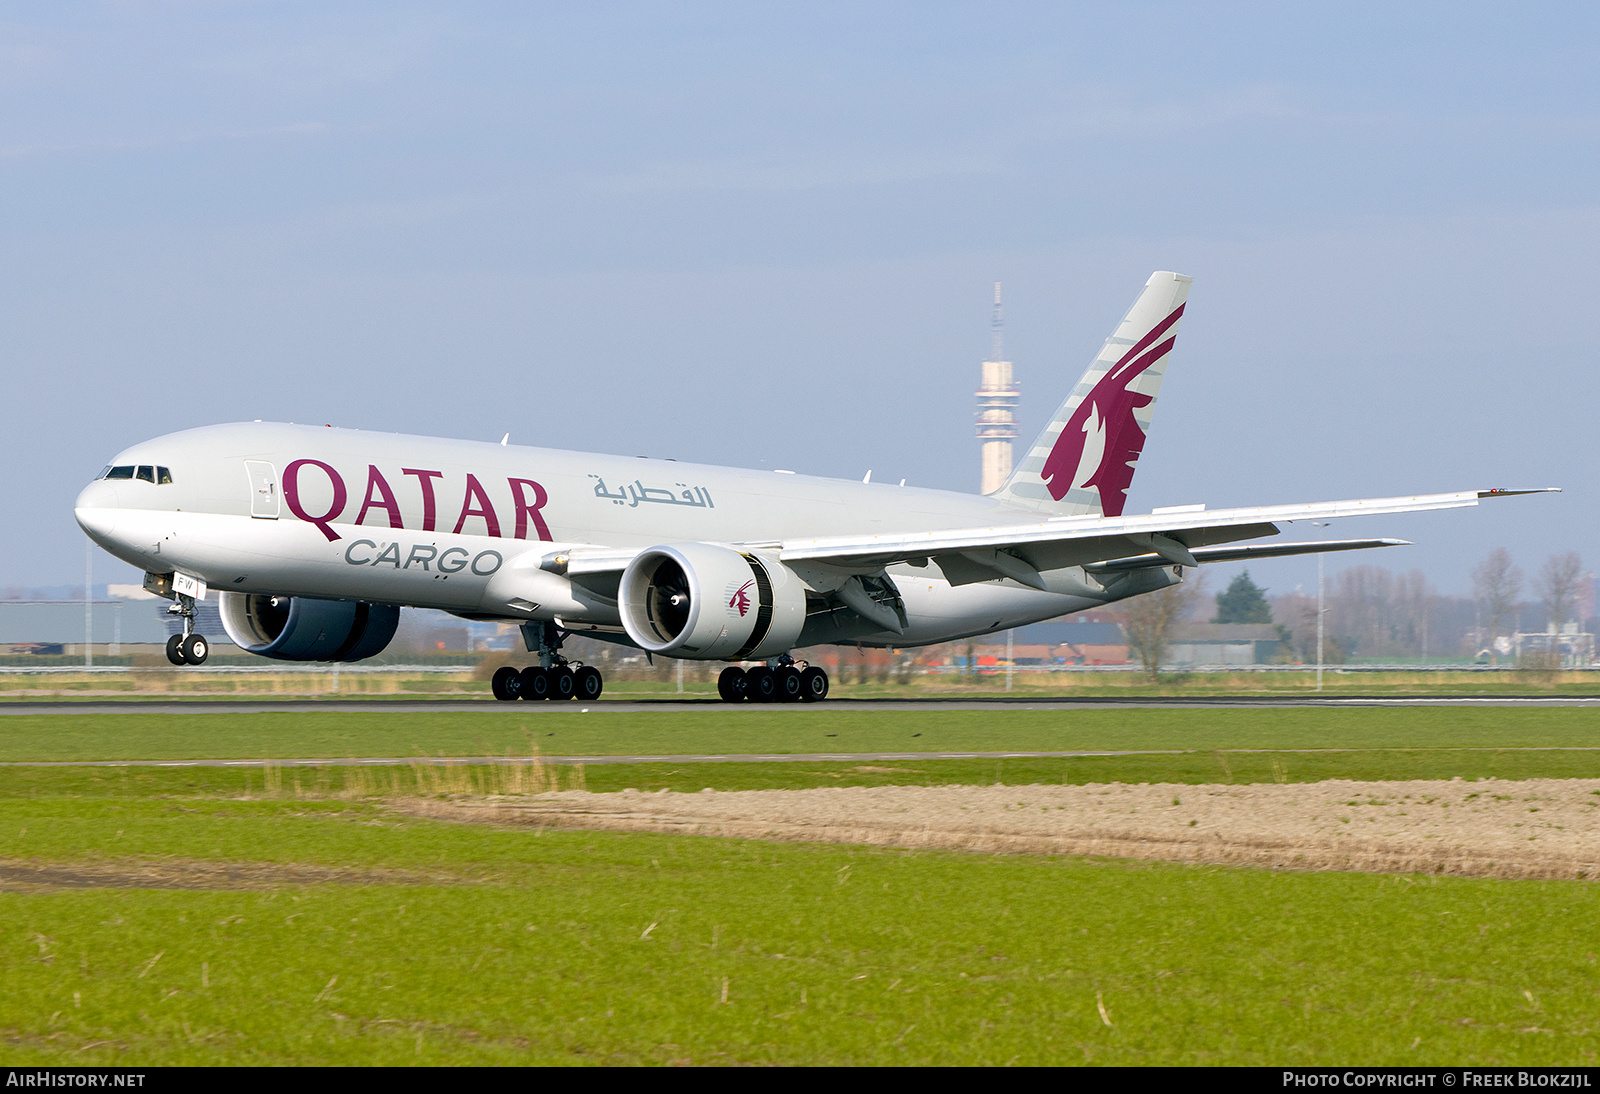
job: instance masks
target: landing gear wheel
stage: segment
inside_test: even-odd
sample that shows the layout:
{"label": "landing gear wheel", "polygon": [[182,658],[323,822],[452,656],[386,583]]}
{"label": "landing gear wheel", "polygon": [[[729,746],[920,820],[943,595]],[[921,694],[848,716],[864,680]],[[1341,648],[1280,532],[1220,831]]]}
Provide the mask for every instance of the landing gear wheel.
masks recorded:
{"label": "landing gear wheel", "polygon": [[175,634],[169,637],[166,643],[166,655],[170,663],[176,666],[185,665],[187,662],[181,648],[184,636]]}
{"label": "landing gear wheel", "polygon": [[520,676],[519,671],[507,665],[496,670],[491,679],[491,691],[497,701],[512,701],[519,698],[520,682]]}
{"label": "landing gear wheel", "polygon": [[577,697],[585,701],[597,700],[603,691],[603,678],[599,671],[589,666],[585,666],[578,669],[573,675],[574,684]]}
{"label": "landing gear wheel", "polygon": [[520,698],[530,701],[538,701],[550,698],[550,682],[547,670],[538,666],[523,669],[519,675]]}
{"label": "landing gear wheel", "polygon": [[775,700],[781,702],[795,702],[802,699],[801,672],[792,666],[786,665],[773,670],[775,689]]}
{"label": "landing gear wheel", "polygon": [[718,678],[717,686],[719,695],[724,702],[739,702],[746,698],[747,690],[747,679],[745,670],[737,666],[730,666],[722,671]]}
{"label": "landing gear wheel", "polygon": [[554,667],[545,671],[549,684],[549,698],[553,700],[569,700],[574,697],[576,689],[573,673],[565,667]]}
{"label": "landing gear wheel", "polygon": [[747,697],[753,702],[771,702],[776,699],[778,691],[777,680],[772,670],[764,665],[749,670],[745,673]]}
{"label": "landing gear wheel", "polygon": [[800,673],[800,697],[803,702],[817,702],[826,698],[829,691],[829,677],[823,669],[812,665]]}
{"label": "landing gear wheel", "polygon": [[185,662],[191,665],[198,666],[204,664],[209,654],[209,643],[203,636],[196,633],[192,633],[181,640],[179,648]]}

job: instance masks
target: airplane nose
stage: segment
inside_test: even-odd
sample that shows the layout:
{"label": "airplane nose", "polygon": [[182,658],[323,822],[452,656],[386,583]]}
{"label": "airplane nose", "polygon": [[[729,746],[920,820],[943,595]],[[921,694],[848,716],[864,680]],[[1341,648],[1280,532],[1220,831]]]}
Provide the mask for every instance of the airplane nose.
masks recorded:
{"label": "airplane nose", "polygon": [[115,488],[103,480],[90,483],[81,493],[75,501],[75,518],[85,533],[103,546],[108,544],[115,529],[118,510],[118,500]]}

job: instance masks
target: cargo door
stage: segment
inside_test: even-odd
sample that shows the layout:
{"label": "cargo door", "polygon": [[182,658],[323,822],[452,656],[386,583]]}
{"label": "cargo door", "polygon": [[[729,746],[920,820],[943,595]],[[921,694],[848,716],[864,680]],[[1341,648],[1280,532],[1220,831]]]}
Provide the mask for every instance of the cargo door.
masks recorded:
{"label": "cargo door", "polygon": [[278,519],[280,510],[279,489],[275,468],[269,461],[246,460],[245,465],[248,476],[251,494],[251,515],[256,518]]}

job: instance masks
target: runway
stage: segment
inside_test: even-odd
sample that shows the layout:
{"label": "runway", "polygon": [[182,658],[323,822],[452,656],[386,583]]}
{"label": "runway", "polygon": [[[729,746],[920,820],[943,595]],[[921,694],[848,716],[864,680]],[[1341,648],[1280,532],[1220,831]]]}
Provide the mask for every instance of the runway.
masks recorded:
{"label": "runway", "polygon": [[544,702],[500,702],[493,700],[284,699],[280,700],[162,700],[0,701],[0,715],[97,714],[428,713],[513,714],[520,716],[568,713],[661,713],[794,711],[821,715],[836,711],[986,711],[990,712],[1131,709],[1410,707],[1600,707],[1600,696],[1524,696],[1492,697],[1430,697],[1396,698],[1380,696],[1317,697],[1051,698],[1023,697],[868,699],[829,700],[816,704],[729,704],[710,698]]}

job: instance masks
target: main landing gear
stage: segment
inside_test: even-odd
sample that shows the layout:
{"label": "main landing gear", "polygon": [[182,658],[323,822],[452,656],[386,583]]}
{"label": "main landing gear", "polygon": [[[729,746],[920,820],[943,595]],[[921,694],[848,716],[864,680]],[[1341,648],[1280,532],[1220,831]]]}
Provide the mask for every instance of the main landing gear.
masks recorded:
{"label": "main landing gear", "polygon": [[748,669],[732,666],[723,670],[718,679],[718,693],[725,702],[749,701],[754,702],[817,702],[826,698],[829,691],[829,679],[825,670],[802,661],[796,662],[786,654],[764,665]]}
{"label": "main landing gear", "polygon": [[580,662],[572,662],[558,654],[565,634],[553,624],[528,623],[521,626],[529,652],[538,651],[541,665],[520,669],[507,666],[496,670],[491,681],[491,689],[495,698],[502,701],[529,700],[570,700],[575,698],[590,701],[598,699],[603,689],[603,678],[599,671]]}
{"label": "main landing gear", "polygon": [[170,636],[166,644],[166,654],[169,662],[176,666],[189,665],[198,666],[205,662],[209,653],[208,639],[194,631],[195,615],[195,599],[191,596],[177,593],[176,602],[168,608],[168,613],[179,615],[182,620],[182,633]]}
{"label": "main landing gear", "polygon": [[551,667],[533,666],[519,670],[508,666],[498,669],[492,678],[491,688],[495,698],[502,701],[529,700],[566,700],[580,698],[586,701],[597,699],[603,690],[603,677],[594,667],[571,662],[563,658]]}

